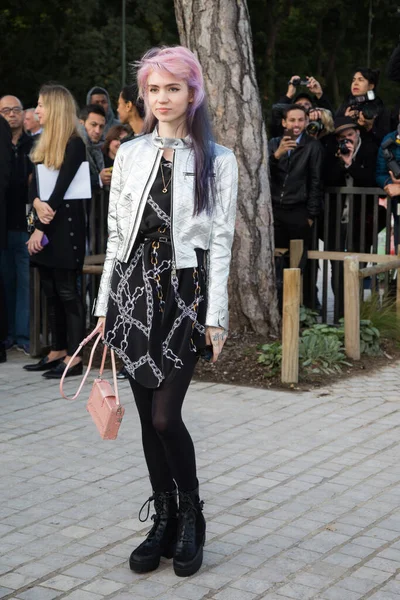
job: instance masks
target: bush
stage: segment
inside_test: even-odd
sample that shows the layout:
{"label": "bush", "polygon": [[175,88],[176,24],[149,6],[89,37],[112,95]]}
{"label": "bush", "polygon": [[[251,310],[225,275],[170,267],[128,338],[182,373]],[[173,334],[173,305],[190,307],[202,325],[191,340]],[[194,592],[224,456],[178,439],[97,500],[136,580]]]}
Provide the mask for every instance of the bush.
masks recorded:
{"label": "bush", "polygon": [[279,342],[274,342],[269,344],[265,344],[260,347],[260,353],[258,359],[258,363],[264,364],[268,370],[265,377],[272,377],[279,373],[281,368],[282,356],[282,344]]}
{"label": "bush", "polygon": [[400,341],[400,318],[397,313],[394,299],[392,297],[385,295],[382,298],[378,293],[374,292],[367,301],[362,302],[360,310],[360,319],[370,321],[372,326],[377,329],[383,338],[392,339]]}
{"label": "bush", "polygon": [[376,355],[380,355],[382,352],[380,348],[380,333],[378,329],[372,325],[371,320],[360,320],[360,350],[361,354],[366,354],[370,356]]}
{"label": "bush", "polygon": [[313,310],[302,305],[300,307],[300,328],[308,327],[307,328],[314,326],[313,325],[317,322],[319,315],[318,311],[313,311]]}
{"label": "bush", "polygon": [[351,366],[351,363],[347,362],[340,339],[334,335],[329,335],[312,333],[301,337],[299,347],[299,351],[300,365],[304,368],[314,373],[319,373],[332,374],[336,372],[341,372],[344,365]]}
{"label": "bush", "polygon": [[302,333],[302,337],[307,336],[313,335],[324,336],[332,336],[338,339],[342,342],[344,341],[344,323],[341,323],[340,326],[333,326],[325,324],[314,324],[311,328],[305,329]]}

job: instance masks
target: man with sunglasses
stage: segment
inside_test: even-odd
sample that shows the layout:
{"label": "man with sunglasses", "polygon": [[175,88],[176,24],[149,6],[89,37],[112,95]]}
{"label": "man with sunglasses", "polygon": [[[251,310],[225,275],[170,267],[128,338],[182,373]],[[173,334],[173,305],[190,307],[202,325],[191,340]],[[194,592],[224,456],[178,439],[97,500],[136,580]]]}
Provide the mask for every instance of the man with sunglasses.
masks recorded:
{"label": "man with sunglasses", "polygon": [[29,156],[33,143],[33,139],[23,131],[24,111],[21,101],[16,97],[9,94],[0,98],[0,114],[8,123],[11,129],[13,157],[10,182],[5,194],[6,208],[6,226],[7,230],[6,247],[1,253],[1,266],[6,295],[6,299],[8,318],[8,333],[6,343],[6,350],[14,346],[29,355],[29,256],[26,245],[28,238],[26,218],[27,211],[29,178],[33,168]]}

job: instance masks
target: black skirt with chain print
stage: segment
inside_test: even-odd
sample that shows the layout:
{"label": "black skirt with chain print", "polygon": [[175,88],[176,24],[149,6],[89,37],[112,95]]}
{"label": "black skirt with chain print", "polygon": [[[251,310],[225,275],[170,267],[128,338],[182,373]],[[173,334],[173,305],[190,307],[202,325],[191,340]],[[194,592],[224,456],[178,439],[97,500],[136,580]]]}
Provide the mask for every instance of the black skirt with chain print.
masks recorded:
{"label": "black skirt with chain print", "polygon": [[139,383],[148,388],[158,388],[163,381],[170,382],[177,371],[183,369],[187,360],[192,365],[192,357],[205,347],[206,287],[206,275],[204,265],[204,250],[197,250],[198,267],[174,271],[173,267],[171,237],[171,185],[172,163],[162,158],[159,171],[149,194],[142,218],[139,234],[128,262],[115,261],[105,326],[105,341],[122,360],[129,374]]}

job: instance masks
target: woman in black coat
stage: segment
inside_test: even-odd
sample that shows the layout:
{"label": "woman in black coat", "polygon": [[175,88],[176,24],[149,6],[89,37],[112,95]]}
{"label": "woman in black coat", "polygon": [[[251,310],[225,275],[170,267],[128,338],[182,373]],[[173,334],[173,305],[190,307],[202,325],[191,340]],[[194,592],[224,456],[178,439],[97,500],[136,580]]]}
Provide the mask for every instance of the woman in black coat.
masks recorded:
{"label": "woman in black coat", "polygon": [[[351,117],[360,129],[362,138],[368,138],[373,141],[379,146],[382,140],[391,130],[391,121],[390,114],[383,102],[376,94],[376,90],[379,79],[379,70],[361,67],[356,69],[352,79],[351,88],[351,92],[343,102],[337,111],[335,116],[340,117],[347,116]],[[363,102],[369,92],[373,92],[374,99]]]}
{"label": "woman in black coat", "polygon": [[[77,280],[82,271],[85,253],[85,217],[83,200],[64,200],[65,195],[80,166],[86,159],[86,147],[77,130],[76,103],[67,89],[59,85],[46,85],[40,91],[37,112],[43,132],[31,155],[32,161],[36,164],[42,163],[47,167],[60,170],[55,187],[48,201],[41,201],[35,169],[30,189],[30,196],[38,218],[35,224],[35,229],[28,242],[28,248],[32,264],[39,268],[42,287],[48,302],[50,327],[52,339],[51,352],[36,364],[24,366],[27,371],[45,371],[43,377],[60,379],[69,360],[83,338],[85,331],[85,315],[83,302],[78,291]],[[77,356],[67,376],[82,374],[82,358]]]}

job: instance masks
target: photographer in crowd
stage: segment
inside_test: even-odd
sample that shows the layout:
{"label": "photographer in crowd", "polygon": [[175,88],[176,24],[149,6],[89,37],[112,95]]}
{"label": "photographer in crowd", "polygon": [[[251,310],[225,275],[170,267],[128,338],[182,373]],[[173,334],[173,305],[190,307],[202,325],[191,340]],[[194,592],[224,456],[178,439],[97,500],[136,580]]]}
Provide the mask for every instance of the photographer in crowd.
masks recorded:
{"label": "photographer in crowd", "polygon": [[[283,135],[282,119],[283,113],[286,107],[294,104],[302,106],[308,111],[312,108],[317,106],[332,111],[333,110],[329,100],[324,92],[320,83],[313,76],[303,79],[297,75],[293,75],[288,82],[288,88],[286,94],[278,99],[278,103],[272,107],[272,117],[270,127],[270,131],[271,137],[278,137]],[[299,87],[306,87],[308,91],[299,91]]]}
{"label": "photographer in crowd", "polygon": [[322,144],[325,148],[329,143],[331,136],[335,129],[332,114],[330,110],[318,107],[316,108],[311,108],[308,113],[309,121],[306,129],[306,133],[315,139],[318,139]]}
{"label": "photographer in crowd", "polygon": [[[375,142],[369,137],[364,138],[361,134],[359,125],[349,116],[335,118],[335,137],[327,147],[324,164],[324,183],[326,187],[375,187],[375,170],[378,148]],[[352,208],[350,195],[345,197],[340,216],[338,215],[337,196],[335,194],[330,196],[329,207],[325,207],[324,220],[329,218],[329,226],[327,237],[324,241],[324,249],[338,251],[350,250],[358,252],[370,252],[373,241],[373,220],[374,214],[373,197],[366,196],[366,219],[365,224],[361,224],[362,201],[360,195],[353,195],[353,228],[349,230],[349,221]],[[336,300],[339,304],[339,317],[343,315],[343,263],[332,262],[332,276],[335,281],[335,271],[339,269],[339,287]],[[385,211],[384,207],[379,207],[378,218],[378,232],[385,226]],[[336,225],[339,218],[341,227],[338,237],[336,233]]]}
{"label": "photographer in crowd", "polygon": [[390,115],[383,102],[376,94],[376,90],[379,79],[379,70],[373,70],[369,68],[364,67],[356,69],[352,79],[350,93],[336,112],[336,117],[350,117],[359,126],[362,137],[368,137],[372,140],[379,146],[384,136],[388,134],[391,128]]}
{"label": "photographer in crowd", "polygon": [[385,190],[388,196],[392,198],[391,207],[394,220],[394,242],[396,250],[399,243],[399,225],[398,202],[400,194],[398,189],[400,177],[400,123],[395,130],[387,135],[383,140],[378,152],[376,167],[376,179],[377,185]]}
{"label": "photographer in crowd", "polygon": [[[321,144],[308,135],[305,131],[308,122],[307,111],[302,106],[292,105],[286,109],[282,123],[284,130],[284,136],[271,139],[268,146],[271,183],[271,193],[274,221],[275,248],[289,248],[291,239],[303,239],[305,254],[311,245],[311,228],[315,219],[319,215],[322,201],[322,173],[323,151]],[[304,305],[312,306],[308,269],[304,269]]]}

